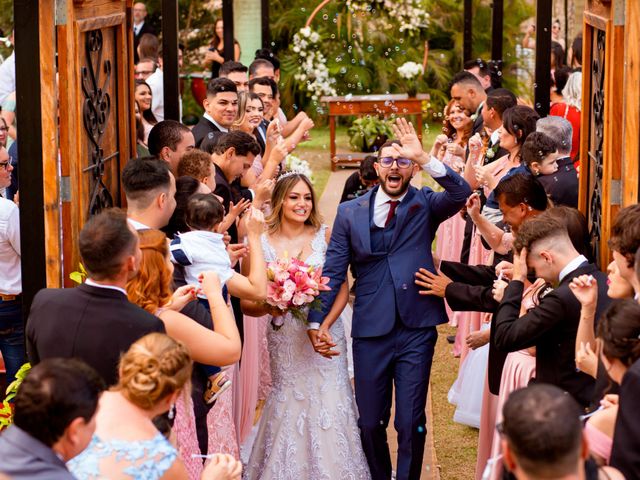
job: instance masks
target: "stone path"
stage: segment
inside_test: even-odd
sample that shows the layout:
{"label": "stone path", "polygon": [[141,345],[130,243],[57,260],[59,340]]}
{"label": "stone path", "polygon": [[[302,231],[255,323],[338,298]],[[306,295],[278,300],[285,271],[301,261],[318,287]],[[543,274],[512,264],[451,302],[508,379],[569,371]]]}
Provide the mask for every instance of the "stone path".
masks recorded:
{"label": "stone path", "polygon": [[[319,211],[323,215],[324,221],[327,225],[333,225],[337,208],[343,189],[345,181],[355,170],[353,169],[340,169],[331,173],[323,193],[319,201]],[[427,401],[426,416],[427,414],[427,443],[426,443],[421,480],[439,480],[440,478],[434,446],[433,437],[433,412],[431,402],[431,394],[429,394]],[[392,407],[390,424],[387,431],[392,460],[395,466],[397,454],[397,434],[393,426],[393,420],[395,413],[395,401]],[[420,188],[422,181],[422,175],[416,175],[412,184]]]}

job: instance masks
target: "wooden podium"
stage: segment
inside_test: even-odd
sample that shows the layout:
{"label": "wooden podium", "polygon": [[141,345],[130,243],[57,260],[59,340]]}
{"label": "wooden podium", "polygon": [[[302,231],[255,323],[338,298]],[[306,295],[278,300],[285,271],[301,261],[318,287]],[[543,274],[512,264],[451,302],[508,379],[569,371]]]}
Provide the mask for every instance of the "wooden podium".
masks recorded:
{"label": "wooden podium", "polygon": [[385,116],[395,115],[399,116],[416,115],[416,130],[421,141],[422,139],[422,117],[423,111],[422,104],[430,99],[429,94],[419,94],[415,97],[410,97],[406,94],[394,94],[392,95],[367,95],[327,96],[321,97],[321,101],[328,105],[328,109],[330,133],[330,148],[331,170],[335,171],[338,166],[358,165],[369,153],[361,152],[337,153],[335,140],[336,116],[354,116],[375,115]]}

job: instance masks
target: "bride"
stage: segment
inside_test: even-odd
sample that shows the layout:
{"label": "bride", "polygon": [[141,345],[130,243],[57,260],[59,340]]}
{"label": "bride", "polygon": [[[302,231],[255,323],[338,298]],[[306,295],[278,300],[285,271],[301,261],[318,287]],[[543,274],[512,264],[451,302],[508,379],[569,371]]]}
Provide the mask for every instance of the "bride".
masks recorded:
{"label": "bride", "polygon": [[[270,324],[267,328],[267,338],[271,361],[272,389],[266,401],[249,461],[243,477],[250,480],[344,479],[369,479],[370,475],[360,440],[355,402],[347,368],[346,340],[340,315],[348,300],[348,288],[345,282],[331,311],[323,324],[324,329],[328,325],[338,356],[326,359],[315,352],[307,334],[307,326],[287,312],[284,317],[284,324],[276,331]],[[266,220],[267,231],[262,238],[264,255],[267,262],[286,257],[296,257],[317,268],[323,265],[330,232],[326,225],[322,224],[318,214],[312,185],[307,177],[298,173],[287,173],[279,178],[275,185],[271,199],[272,213]],[[279,311],[251,302],[243,302],[243,313],[253,316],[268,314],[281,315]]]}

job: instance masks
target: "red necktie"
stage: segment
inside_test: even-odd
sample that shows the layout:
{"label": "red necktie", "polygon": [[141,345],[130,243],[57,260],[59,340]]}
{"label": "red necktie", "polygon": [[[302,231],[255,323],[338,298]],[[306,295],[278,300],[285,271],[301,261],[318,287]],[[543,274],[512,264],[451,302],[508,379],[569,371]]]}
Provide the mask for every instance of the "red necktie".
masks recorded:
{"label": "red necktie", "polygon": [[400,202],[397,200],[390,200],[386,202],[390,205],[389,211],[385,222],[385,228],[388,226],[392,219],[395,213],[397,207]]}

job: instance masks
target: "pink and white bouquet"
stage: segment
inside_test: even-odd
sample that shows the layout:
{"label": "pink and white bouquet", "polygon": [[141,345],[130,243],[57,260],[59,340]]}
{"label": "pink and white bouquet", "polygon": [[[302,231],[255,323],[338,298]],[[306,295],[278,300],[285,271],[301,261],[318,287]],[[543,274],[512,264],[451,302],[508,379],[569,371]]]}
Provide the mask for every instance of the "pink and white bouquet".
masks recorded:
{"label": "pink and white bouquet", "polygon": [[306,323],[308,309],[319,308],[318,294],[322,291],[328,290],[329,277],[322,277],[322,269],[308,265],[296,258],[286,258],[267,263],[267,274],[268,282],[266,303],[282,312],[282,315],[274,316],[272,320],[273,329],[277,330],[284,324],[284,313],[290,312],[292,316]]}

